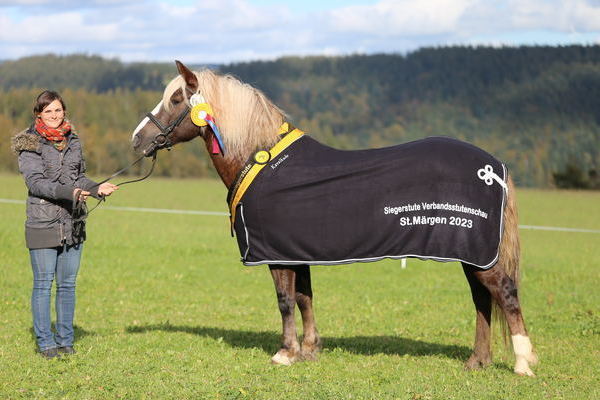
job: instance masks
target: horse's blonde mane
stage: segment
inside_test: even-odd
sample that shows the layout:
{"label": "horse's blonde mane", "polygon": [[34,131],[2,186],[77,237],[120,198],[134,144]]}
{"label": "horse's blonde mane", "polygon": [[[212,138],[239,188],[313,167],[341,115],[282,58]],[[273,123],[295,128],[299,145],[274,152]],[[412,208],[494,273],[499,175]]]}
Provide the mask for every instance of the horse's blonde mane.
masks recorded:
{"label": "horse's blonde mane", "polygon": [[[278,129],[285,120],[285,114],[267,98],[262,92],[230,75],[220,75],[210,70],[193,71],[198,80],[198,91],[211,106],[214,112],[213,116],[222,135],[226,151],[226,157],[244,161],[254,150],[272,147],[277,141]],[[180,88],[185,94],[186,84],[182,76],[178,75],[166,87],[163,96],[163,105],[169,112],[171,107],[170,98]],[[186,97],[186,102],[189,107],[189,102]]]}

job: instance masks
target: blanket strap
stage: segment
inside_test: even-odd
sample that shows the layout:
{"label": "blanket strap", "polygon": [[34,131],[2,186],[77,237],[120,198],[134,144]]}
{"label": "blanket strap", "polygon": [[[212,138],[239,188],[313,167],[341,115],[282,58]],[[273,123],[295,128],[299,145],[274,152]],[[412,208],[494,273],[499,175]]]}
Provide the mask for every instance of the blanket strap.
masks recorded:
{"label": "blanket strap", "polygon": [[[281,140],[272,147],[268,152],[264,150],[255,153],[255,160],[235,189],[235,192],[231,195],[229,207],[230,211],[230,218],[231,232],[233,237],[233,227],[235,219],[237,206],[242,197],[253,181],[263,168],[270,163],[269,161],[274,160],[279,154],[304,135],[304,132],[296,128],[291,127],[291,125],[286,122],[280,128],[279,134],[284,135]],[[258,156],[264,157],[264,153],[268,153],[267,162],[261,162]]]}

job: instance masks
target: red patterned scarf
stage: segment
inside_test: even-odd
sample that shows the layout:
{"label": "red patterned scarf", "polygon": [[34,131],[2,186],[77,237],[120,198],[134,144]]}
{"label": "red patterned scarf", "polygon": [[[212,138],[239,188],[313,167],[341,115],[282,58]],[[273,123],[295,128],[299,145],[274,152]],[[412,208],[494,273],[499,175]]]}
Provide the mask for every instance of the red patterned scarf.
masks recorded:
{"label": "red patterned scarf", "polygon": [[61,151],[65,147],[66,143],[66,134],[72,130],[72,127],[69,121],[65,119],[59,127],[55,128],[51,128],[45,125],[41,119],[42,118],[36,118],[35,123],[35,129],[41,136],[50,141],[53,142],[54,147]]}

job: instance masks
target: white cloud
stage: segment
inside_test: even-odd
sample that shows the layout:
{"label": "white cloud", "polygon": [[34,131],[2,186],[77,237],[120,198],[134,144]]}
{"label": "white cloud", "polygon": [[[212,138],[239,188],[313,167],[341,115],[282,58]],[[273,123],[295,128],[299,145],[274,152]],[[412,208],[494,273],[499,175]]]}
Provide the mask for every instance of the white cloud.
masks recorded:
{"label": "white cloud", "polygon": [[79,0],[0,0],[0,7],[32,7],[47,6],[54,9],[67,7],[76,8],[100,6],[104,7],[113,5],[132,4],[140,3],[139,1],[131,0],[87,0],[83,2]]}
{"label": "white cloud", "polygon": [[435,0],[425,1],[403,0],[383,0],[376,4],[368,6],[352,6],[330,11],[331,22],[333,29],[342,32],[362,33],[381,36],[396,35],[426,35],[450,32],[455,29],[462,15],[475,0]]}
{"label": "white cloud", "polygon": [[106,23],[94,25],[86,24],[82,15],[75,12],[66,12],[49,16],[42,15],[27,17],[22,20],[17,22],[13,21],[6,17],[1,18],[0,33],[1,42],[9,42],[27,44],[36,44],[48,46],[49,51],[59,51],[60,44],[79,42],[109,42],[118,39],[118,26],[114,23]]}
{"label": "white cloud", "polygon": [[[552,32],[591,31],[600,29],[600,2],[589,0],[507,0],[491,8],[490,12],[498,11],[497,16],[504,30],[547,30]],[[481,4],[486,4],[480,0]]]}
{"label": "white cloud", "polygon": [[[169,2],[165,0],[93,0],[86,2],[71,0],[44,1],[40,0],[0,1],[0,58],[14,58],[41,52],[69,53],[75,51],[119,57],[126,61],[165,61],[179,58],[194,62],[216,63],[260,59],[271,59],[281,55],[342,54],[361,52],[404,52],[422,46],[480,43],[489,44],[519,44],[519,35],[542,38],[542,43],[598,42],[600,27],[600,0],[381,0],[375,4],[350,6],[320,11],[301,12],[284,5],[257,6],[250,0],[198,0],[194,2]],[[543,32],[548,32],[547,41],[543,41]]]}
{"label": "white cloud", "polygon": [[563,29],[566,31],[574,30],[591,31],[595,31],[600,30],[600,2],[595,5],[590,4],[583,0],[574,0],[572,1],[568,1],[562,4],[564,8],[562,15],[566,15],[564,22]]}

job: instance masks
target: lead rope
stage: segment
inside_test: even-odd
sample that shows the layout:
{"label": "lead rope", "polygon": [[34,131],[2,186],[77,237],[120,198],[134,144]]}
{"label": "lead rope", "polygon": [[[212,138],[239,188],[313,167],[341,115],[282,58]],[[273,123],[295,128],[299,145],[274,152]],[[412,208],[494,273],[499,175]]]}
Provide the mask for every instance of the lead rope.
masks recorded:
{"label": "lead rope", "polygon": [[[78,236],[82,233],[85,219],[93,211],[103,202],[105,202],[105,197],[101,196],[96,205],[88,211],[86,202],[79,199],[79,194],[81,190],[80,188],[74,195],[73,208],[71,215],[73,222],[73,235]],[[91,189],[97,187],[104,183],[128,170],[142,160],[146,156],[142,155],[128,166],[116,172],[107,178],[89,188]],[[155,152],[152,159],[152,164],[150,169],[147,174],[140,178],[125,181],[117,184],[117,186],[121,186],[132,183],[143,181],[151,175],[155,166],[157,158],[157,152]]]}

